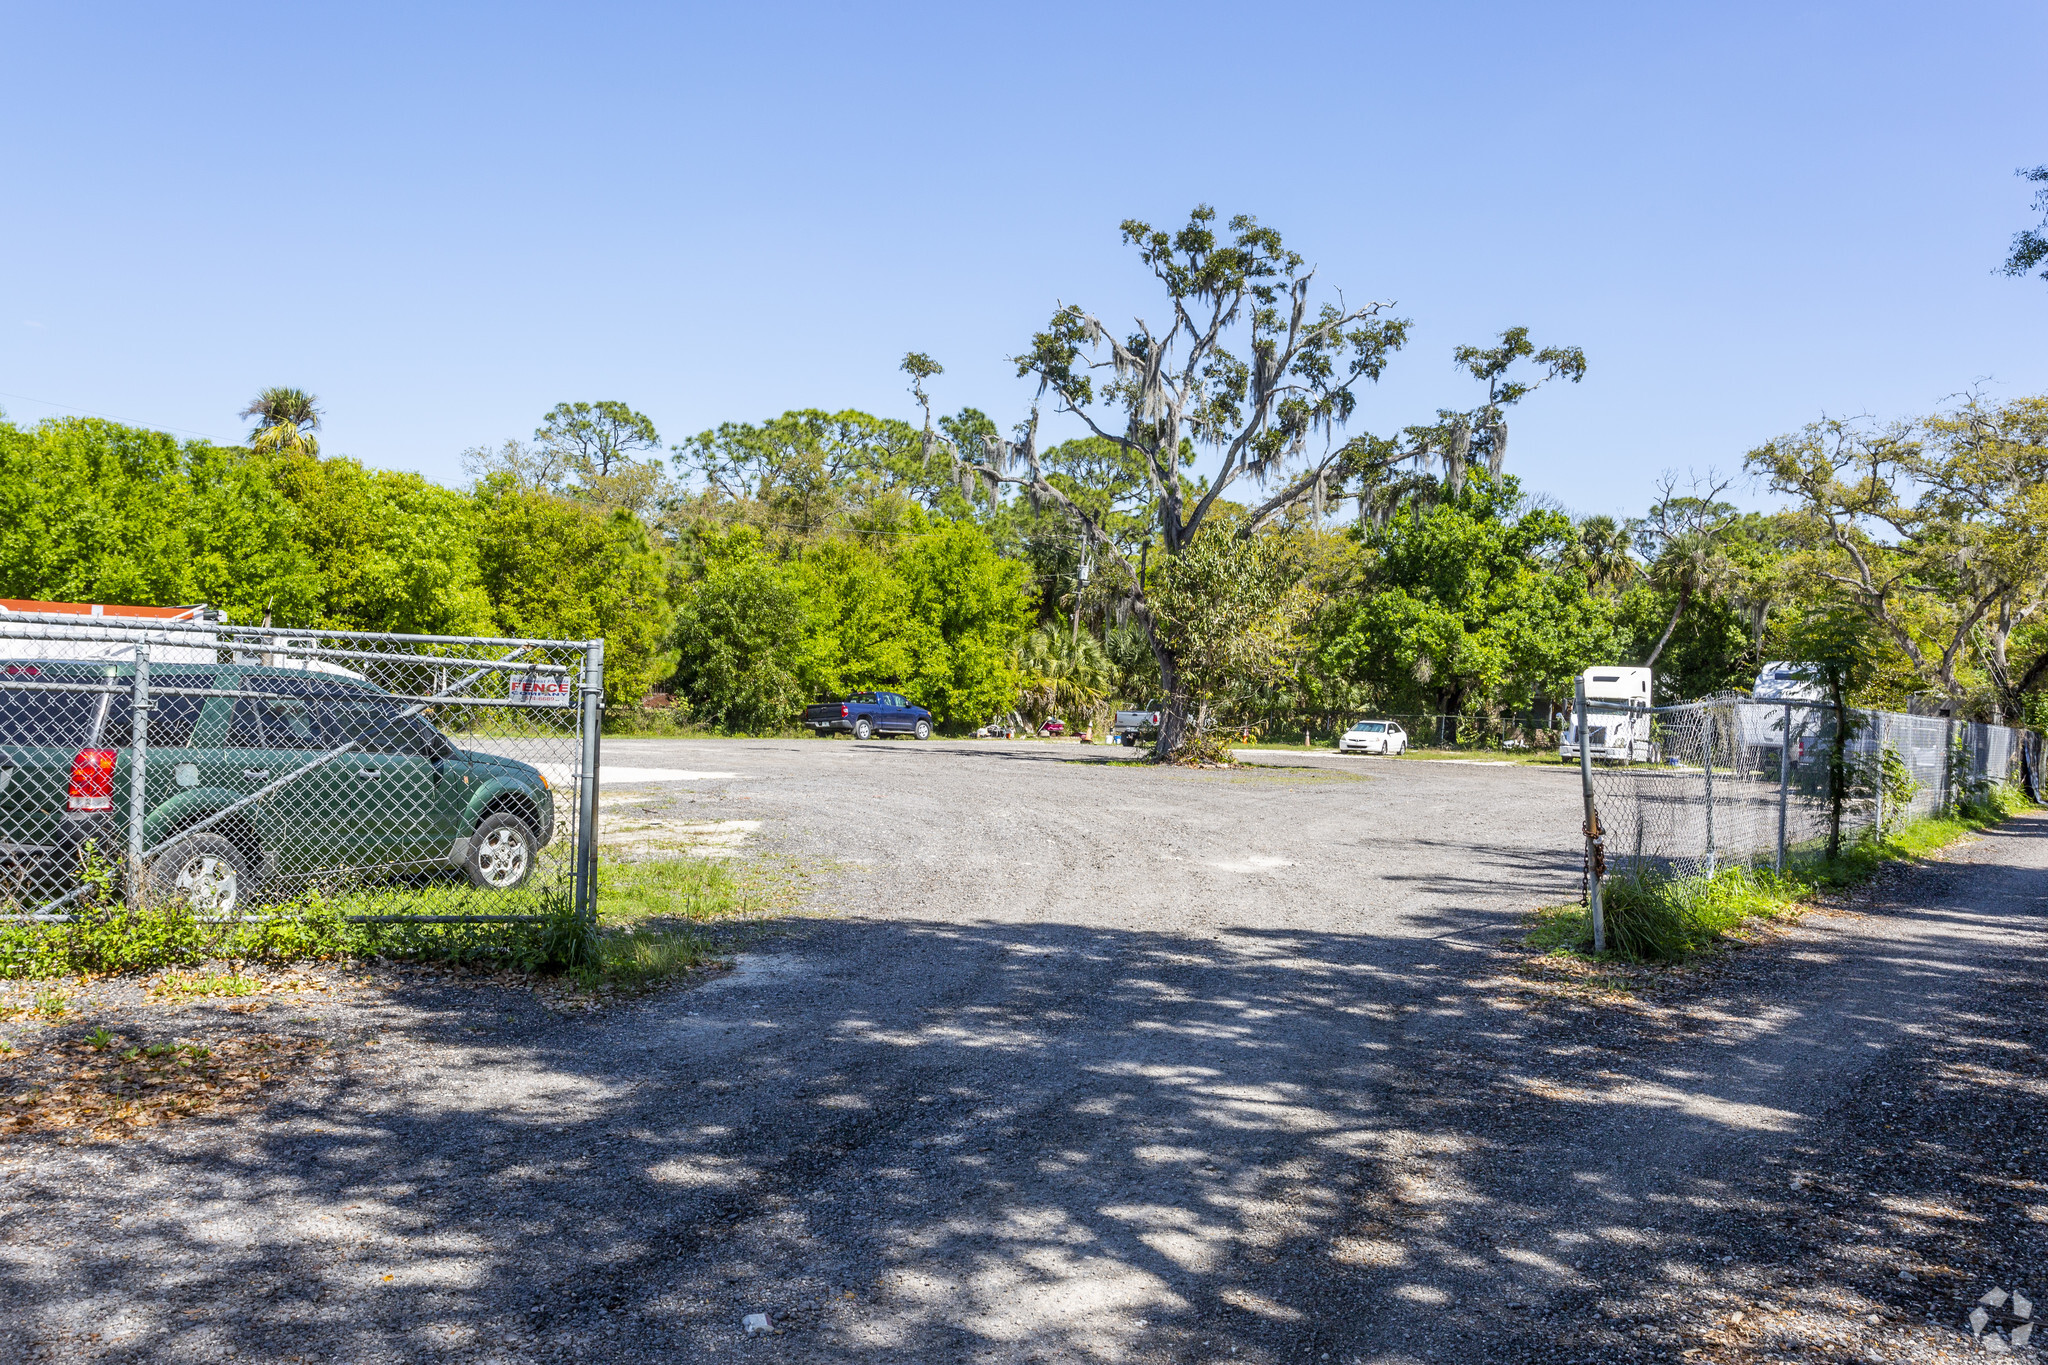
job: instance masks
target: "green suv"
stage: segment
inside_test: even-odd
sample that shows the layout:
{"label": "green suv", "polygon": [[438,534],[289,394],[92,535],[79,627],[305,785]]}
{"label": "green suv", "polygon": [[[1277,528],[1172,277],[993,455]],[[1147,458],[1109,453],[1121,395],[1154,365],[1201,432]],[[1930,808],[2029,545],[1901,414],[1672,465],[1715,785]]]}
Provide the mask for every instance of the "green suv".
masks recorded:
{"label": "green suv", "polygon": [[[478,888],[508,890],[524,884],[554,832],[554,800],[548,779],[531,764],[456,748],[408,703],[354,676],[271,667],[161,664],[150,668],[152,700],[146,747],[144,841],[152,849],[211,816],[226,816],[161,848],[146,871],[151,892],[215,913],[233,913],[264,883],[298,883],[323,874],[440,867],[461,869]],[[132,711],[125,693],[10,688],[10,681],[132,686],[133,664],[18,659],[0,663],[0,900],[31,908],[74,887],[86,844],[117,865],[127,847]]]}

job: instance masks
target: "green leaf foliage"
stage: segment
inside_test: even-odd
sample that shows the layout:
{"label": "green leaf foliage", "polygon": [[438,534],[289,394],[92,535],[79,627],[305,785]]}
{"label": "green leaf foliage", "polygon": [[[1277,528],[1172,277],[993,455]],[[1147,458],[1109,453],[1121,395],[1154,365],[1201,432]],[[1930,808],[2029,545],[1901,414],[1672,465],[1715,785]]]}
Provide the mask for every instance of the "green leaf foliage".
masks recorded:
{"label": "green leaf foliage", "polygon": [[621,707],[636,703],[668,668],[661,654],[666,622],[665,565],[644,524],[625,510],[609,511],[546,491],[522,488],[510,476],[499,474],[478,487],[475,497],[475,535],[480,582],[493,607],[495,628],[506,635],[533,638],[604,639],[606,706]]}
{"label": "green leaf foliage", "polygon": [[941,726],[976,723],[1015,705],[1019,678],[1011,655],[1033,611],[1022,566],[1000,557],[986,535],[971,524],[943,522],[898,538],[892,554],[858,541],[838,539],[807,545],[801,558],[777,561],[761,531],[749,526],[700,533],[698,573],[680,591],[672,641],[677,651],[675,682],[696,715],[718,728],[735,731],[783,730],[797,725],[803,704],[867,688],[889,688],[930,709]]}
{"label": "green leaf foliage", "polygon": [[679,602],[671,640],[677,652],[676,684],[697,718],[726,731],[781,731],[792,727],[807,697],[803,677],[807,620],[804,597],[788,568],[773,561],[764,551],[759,531],[741,526],[704,546],[702,576],[688,586]]}
{"label": "green leaf foliage", "polygon": [[1571,524],[1563,514],[1545,509],[1520,510],[1516,480],[1475,473],[1460,494],[1428,509],[1398,516],[1370,535],[1364,579],[1324,649],[1325,666],[1340,676],[1367,685],[1394,708],[1459,715],[1477,701],[1526,708],[1540,695],[1569,696],[1571,675],[1594,663],[1614,660],[1617,643],[1609,605],[1590,592],[1582,575],[1557,570],[1556,558],[1571,539]]}
{"label": "green leaf foliage", "polygon": [[326,628],[453,635],[494,633],[493,613],[477,564],[473,501],[468,495],[431,483],[418,474],[369,469],[353,459],[283,456],[276,469],[277,484],[298,509],[295,539],[322,582],[312,621],[294,622]]}

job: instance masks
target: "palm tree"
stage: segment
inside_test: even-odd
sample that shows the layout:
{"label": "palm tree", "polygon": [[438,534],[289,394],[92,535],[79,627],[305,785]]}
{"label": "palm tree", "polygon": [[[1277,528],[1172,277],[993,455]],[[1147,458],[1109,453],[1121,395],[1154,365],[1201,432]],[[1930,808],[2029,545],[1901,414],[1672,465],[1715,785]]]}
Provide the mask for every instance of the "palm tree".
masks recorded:
{"label": "palm tree", "polygon": [[250,437],[250,448],[259,451],[271,451],[318,456],[318,441],[311,433],[319,429],[321,416],[316,397],[299,388],[270,387],[263,389],[239,415],[257,419]]}
{"label": "palm tree", "polygon": [[1687,607],[1695,597],[1705,598],[1722,594],[1737,580],[1737,571],[1714,535],[1709,530],[1690,530],[1668,541],[1660,555],[1652,562],[1647,575],[1652,585],[1673,595],[1675,605],[1665,629],[1643,665],[1652,668],[1670,640]]}
{"label": "palm tree", "polygon": [[1051,716],[1063,715],[1083,724],[1106,699],[1113,671],[1105,651],[1091,635],[1070,639],[1064,631],[1037,629],[1019,645],[1018,666],[1024,676],[1020,708],[1036,724]]}
{"label": "palm tree", "polygon": [[1583,574],[1591,591],[1602,596],[1618,593],[1636,579],[1640,570],[1630,551],[1630,530],[1610,516],[1595,514],[1578,521],[1574,539],[1565,552],[1566,562]]}
{"label": "palm tree", "polygon": [[1705,479],[1694,478],[1690,494],[1677,494],[1675,476],[1668,474],[1660,481],[1660,497],[1645,517],[1631,524],[1636,548],[1648,566],[1643,574],[1653,588],[1672,595],[1675,605],[1670,619],[1643,666],[1652,668],[1671,638],[1686,609],[1696,597],[1722,596],[1739,580],[1739,572],[1725,551],[1728,532],[1738,519],[1735,507],[1718,499],[1732,481],[1709,472]]}

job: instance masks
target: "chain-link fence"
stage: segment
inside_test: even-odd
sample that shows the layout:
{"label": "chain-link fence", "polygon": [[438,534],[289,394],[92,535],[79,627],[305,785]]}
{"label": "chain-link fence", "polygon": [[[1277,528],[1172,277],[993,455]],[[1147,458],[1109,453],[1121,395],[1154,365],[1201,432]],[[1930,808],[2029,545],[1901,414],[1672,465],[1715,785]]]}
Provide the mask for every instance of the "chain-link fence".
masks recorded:
{"label": "chain-link fence", "polygon": [[[2041,739],[2029,731],[1962,720],[1850,709],[1838,759],[1836,712],[1826,703],[1729,697],[1648,711],[1650,742],[1637,761],[1594,765],[1591,776],[1605,868],[1609,874],[1704,875],[1734,864],[1773,866],[1823,850],[1837,817],[1844,843],[1871,831],[1887,833],[1909,818],[1937,813],[2001,785],[2024,783],[2036,791]],[[1617,708],[1590,704],[1589,721]]]}
{"label": "chain-link fence", "polygon": [[216,921],[258,917],[314,896],[361,921],[462,922],[545,918],[569,910],[594,919],[596,792],[603,675],[602,643],[273,629],[202,620],[162,623],[11,612],[0,616],[0,918],[60,922],[83,904],[176,902]]}

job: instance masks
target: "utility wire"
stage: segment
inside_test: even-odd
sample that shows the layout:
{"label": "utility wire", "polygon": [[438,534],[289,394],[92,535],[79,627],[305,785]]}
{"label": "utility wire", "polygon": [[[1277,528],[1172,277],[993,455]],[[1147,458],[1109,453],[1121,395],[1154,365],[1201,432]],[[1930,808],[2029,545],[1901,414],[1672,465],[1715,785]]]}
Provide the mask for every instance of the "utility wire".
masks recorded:
{"label": "utility wire", "polygon": [[169,426],[165,424],[138,422],[30,396],[0,391],[0,398],[10,398],[102,420],[115,422],[125,425],[177,433],[217,443],[215,437],[209,434]]}

